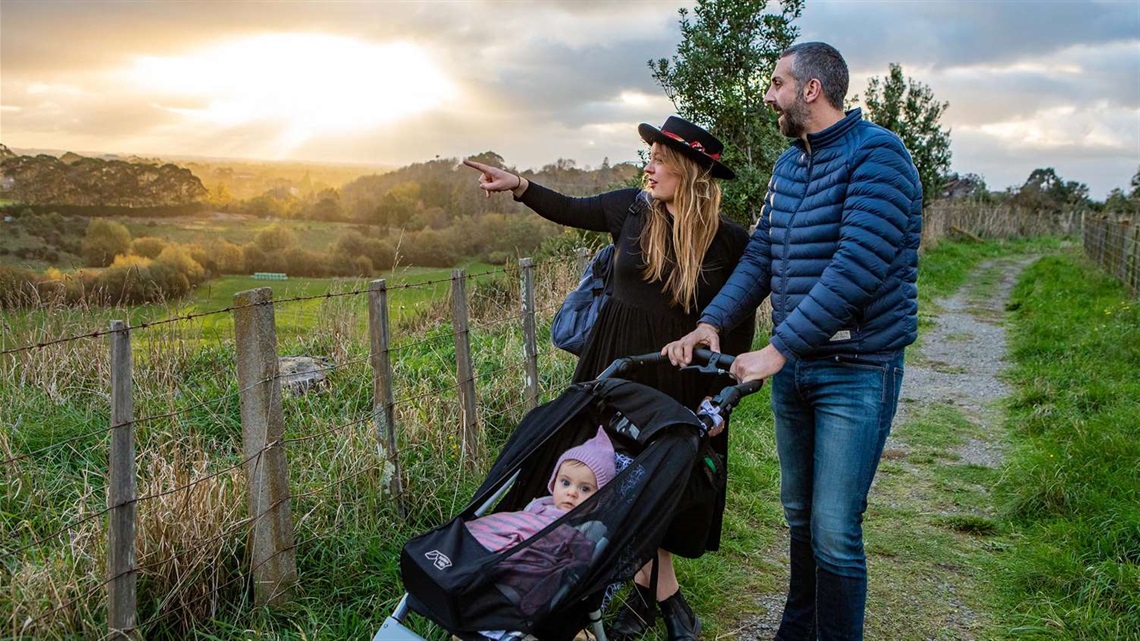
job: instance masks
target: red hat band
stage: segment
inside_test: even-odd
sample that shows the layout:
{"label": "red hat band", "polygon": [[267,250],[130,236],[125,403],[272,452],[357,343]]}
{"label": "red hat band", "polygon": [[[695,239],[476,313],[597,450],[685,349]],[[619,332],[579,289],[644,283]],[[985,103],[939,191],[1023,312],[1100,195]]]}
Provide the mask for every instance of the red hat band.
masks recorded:
{"label": "red hat band", "polygon": [[721,156],[719,153],[710,153],[706,151],[702,143],[698,141],[689,141],[672,132],[662,129],[661,133],[666,136],[690,147],[698,151],[715,160],[719,161]]}

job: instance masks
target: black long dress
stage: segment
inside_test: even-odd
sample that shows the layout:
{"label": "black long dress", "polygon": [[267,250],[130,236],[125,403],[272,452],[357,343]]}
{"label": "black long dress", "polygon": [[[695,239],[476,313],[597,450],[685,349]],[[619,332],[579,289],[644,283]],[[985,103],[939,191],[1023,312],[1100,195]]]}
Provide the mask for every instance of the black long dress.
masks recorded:
{"label": "black long dress", "polygon": [[[639,240],[646,217],[632,206],[640,190],[624,189],[584,198],[571,198],[532,182],[519,200],[545,218],[560,224],[588,230],[610,233],[616,246],[612,296],[602,309],[586,342],[574,374],[574,382],[594,380],[616,357],[655,352],[695,329],[701,311],[719,291],[738,262],[748,241],[748,234],[742,226],[722,218],[718,231],[704,258],[697,293],[697,306],[688,313],[673,305],[661,282],[646,282]],[[726,487],[712,479],[694,478],[690,485],[692,497],[683,497],[681,509],[662,545],[666,550],[691,558],[719,548]],[[681,371],[667,365],[638,375],[638,380],[659,389],[686,406],[695,409],[700,401],[726,383],[722,380],[713,381],[692,371]],[[721,332],[721,351],[734,355],[750,350],[754,328],[753,318],[747,318],[736,327]],[[727,470],[727,429],[708,443],[723,463],[717,473],[722,480]],[[701,485],[705,481],[718,486],[709,491]],[[707,496],[715,496],[710,506]],[[693,470],[694,477],[704,470]]]}

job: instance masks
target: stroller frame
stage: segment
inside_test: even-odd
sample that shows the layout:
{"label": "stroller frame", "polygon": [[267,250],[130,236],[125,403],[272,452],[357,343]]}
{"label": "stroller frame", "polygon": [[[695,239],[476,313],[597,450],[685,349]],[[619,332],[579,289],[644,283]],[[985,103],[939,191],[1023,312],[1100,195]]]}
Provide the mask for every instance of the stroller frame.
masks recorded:
{"label": "stroller frame", "polygon": [[[425,641],[422,637],[404,625],[406,619],[411,610],[408,604],[410,594],[406,591],[391,614],[384,621],[373,637],[371,641]],[[597,380],[622,377],[644,366],[668,362],[667,357],[657,353],[618,358],[598,376]],[[750,381],[741,384],[727,386],[712,400],[712,404],[726,418],[743,397],[756,392],[762,387],[763,381]],[[708,374],[726,375],[734,360],[732,356],[697,348],[693,354],[694,365],[690,366]],[[516,470],[513,475],[475,510],[474,515],[481,516],[493,507],[515,484],[521,471]],[[607,641],[603,625],[601,609],[596,609],[588,614],[590,625],[597,641]],[[502,641],[536,641],[536,637],[525,633],[509,631],[502,637]],[[712,427],[714,419],[706,415],[698,415],[707,430]]]}

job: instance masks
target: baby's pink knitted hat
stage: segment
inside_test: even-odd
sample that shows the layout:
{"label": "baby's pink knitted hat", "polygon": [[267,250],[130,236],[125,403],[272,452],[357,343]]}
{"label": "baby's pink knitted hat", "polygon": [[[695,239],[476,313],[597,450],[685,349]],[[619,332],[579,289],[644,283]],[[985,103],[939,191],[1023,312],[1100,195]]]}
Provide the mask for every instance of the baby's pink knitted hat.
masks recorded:
{"label": "baby's pink knitted hat", "polygon": [[595,436],[581,445],[566,450],[558,460],[553,469],[548,485],[549,491],[553,492],[553,487],[558,472],[563,462],[570,459],[579,461],[589,467],[596,479],[599,490],[615,476],[614,450],[610,440],[602,427],[599,427]]}

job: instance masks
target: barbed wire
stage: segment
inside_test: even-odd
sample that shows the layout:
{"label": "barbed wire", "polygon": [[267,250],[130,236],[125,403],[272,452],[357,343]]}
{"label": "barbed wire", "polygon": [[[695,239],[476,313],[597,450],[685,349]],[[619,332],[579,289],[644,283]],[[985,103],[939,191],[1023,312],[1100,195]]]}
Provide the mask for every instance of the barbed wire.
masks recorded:
{"label": "barbed wire", "polygon": [[83,524],[107,514],[112,510],[121,507],[140,503],[190,489],[199,484],[241,467],[272,448],[282,444],[282,441],[278,440],[268,444],[257,452],[234,465],[214,472],[189,482],[184,485],[158,492],[133,498],[114,506],[109,506],[74,521],[44,536],[37,538],[26,544],[0,554],[0,558],[10,558],[23,551],[40,545],[68,531],[75,529]]}
{"label": "barbed wire", "polygon": [[12,457],[0,462],[0,466],[5,466],[41,454],[45,451],[96,435],[105,434],[124,426],[144,423],[165,418],[170,418],[187,413],[204,406],[226,400],[261,385],[281,379],[282,375],[278,372],[270,377],[256,381],[244,387],[209,401],[203,401],[189,407],[163,414],[149,415],[116,425],[111,425],[91,432],[66,439],[52,444],[31,452]]}
{"label": "barbed wire", "polygon": [[[189,489],[206,481],[237,469],[273,447],[314,439],[367,423],[373,417],[367,416],[314,434],[275,441],[239,463],[199,478],[184,485],[133,499],[131,502],[139,503]],[[148,563],[110,578],[83,594],[26,623],[25,628],[90,596],[109,582],[129,572],[139,572],[168,564],[182,557],[205,549],[210,543],[229,536],[241,529],[249,527],[253,520],[247,517],[218,534],[174,555]],[[512,364],[485,371],[475,371],[471,378],[431,390],[422,394],[402,396],[398,402],[405,405],[429,396],[438,396],[442,393],[458,388],[460,384],[473,381],[492,379],[503,372],[522,369],[522,364]],[[152,415],[133,420],[136,423],[158,420],[191,412],[199,408],[216,404],[241,393],[248,387],[223,396],[194,404],[168,413]],[[303,498],[326,492],[364,474],[380,469],[380,465],[372,465],[319,487],[293,495],[288,498]],[[249,579],[250,574],[242,573],[194,601],[183,603],[179,609],[166,612],[151,618],[139,626],[149,625],[180,610],[184,610],[206,598],[212,597],[237,581]],[[53,533],[14,550],[8,555],[13,555],[58,536],[67,531],[108,513],[112,508],[108,508],[84,517]],[[505,416],[529,402],[525,398],[491,409],[486,399],[479,404],[484,416]],[[6,464],[29,457],[48,449],[110,431],[116,428],[110,427],[74,437],[30,453],[7,459]],[[475,332],[485,331],[518,321],[517,314],[512,312],[513,317],[477,322],[468,329]],[[301,297],[256,304],[274,304],[300,300],[311,300],[361,294],[368,290],[359,290],[329,295]],[[451,333],[438,335],[426,340],[408,341],[400,344],[397,349],[404,349],[427,343],[436,343],[455,336]],[[318,371],[331,371],[369,360],[370,355],[319,369]],[[266,562],[289,550],[322,537],[314,536],[304,542],[274,553]],[[412,284],[401,288],[423,287],[433,283],[450,282],[451,278]],[[209,312],[169,319],[164,322],[174,322],[209,315]],[[556,351],[547,345],[538,349],[539,357],[549,356]],[[111,334],[111,329],[71,338],[75,339]],[[250,387],[281,379],[282,375],[278,374],[254,383]],[[562,387],[553,382],[544,385],[541,376],[537,383],[540,388]],[[130,328],[131,330],[154,326],[161,323],[157,321]],[[517,273],[517,267],[498,269],[499,273]],[[551,306],[541,306],[537,312],[555,309]],[[48,345],[44,343],[25,347],[27,349]],[[233,306],[213,313],[233,311]],[[436,349],[436,355],[442,359],[445,355]],[[502,394],[495,398],[500,400],[510,395]],[[5,350],[1,355],[20,350]],[[164,602],[158,608],[166,607]]]}
{"label": "barbed wire", "polygon": [[110,507],[106,507],[98,511],[88,514],[54,531],[48,535],[35,539],[29,543],[14,548],[10,551],[5,550],[0,552],[0,558],[6,559],[13,558],[18,554],[23,551],[40,545],[68,531],[75,529],[84,524],[109,513],[114,508]]}
{"label": "barbed wire", "polygon": [[21,634],[30,628],[36,623],[45,619],[59,612],[67,609],[82,600],[90,598],[95,592],[99,591],[111,582],[124,574],[120,574],[119,576],[107,578],[100,583],[90,588],[82,594],[74,598],[60,604],[47,612],[36,617],[25,620],[21,627]]}
{"label": "barbed wire", "polygon": [[[142,563],[141,561],[147,557],[139,558],[140,563],[133,570],[139,572],[159,567],[176,560],[192,552],[199,552],[209,544],[219,541],[234,534],[239,530],[251,526],[266,515],[268,511],[256,518],[248,516],[239,519],[237,523],[220,533],[199,541],[195,547],[191,547],[152,563]],[[131,571],[125,571],[119,575],[129,574]]]}
{"label": "barbed wire", "polygon": [[[324,300],[370,293],[370,289],[365,288],[305,296],[298,296],[241,305],[233,305],[217,309],[183,314],[153,321],[146,321],[127,327],[127,331],[151,328],[173,323],[182,322],[259,306],[276,305],[313,300]],[[24,345],[17,347],[0,350],[0,356],[12,354],[88,338],[96,338],[112,334],[117,330],[103,329]],[[453,281],[451,276],[443,278],[386,286],[385,290],[389,292],[410,289],[416,289]],[[519,271],[517,265],[465,275],[468,279]],[[569,260],[556,257],[535,262],[535,267],[539,264],[555,264]]]}
{"label": "barbed wire", "polygon": [[310,435],[283,439],[283,443],[286,445],[312,440],[338,432],[350,427],[357,426],[370,422],[373,417],[367,416],[354,421],[336,426],[327,430]]}

